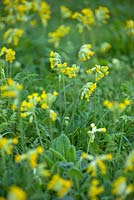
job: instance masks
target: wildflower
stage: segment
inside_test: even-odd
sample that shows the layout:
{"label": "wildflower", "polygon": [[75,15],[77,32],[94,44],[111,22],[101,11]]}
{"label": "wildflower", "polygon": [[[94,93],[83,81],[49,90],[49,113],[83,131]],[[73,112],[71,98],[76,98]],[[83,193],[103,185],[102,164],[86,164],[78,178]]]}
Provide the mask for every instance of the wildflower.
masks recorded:
{"label": "wildflower", "polygon": [[50,117],[52,121],[56,121],[57,117],[57,113],[52,110],[50,110]]}
{"label": "wildflower", "polygon": [[107,21],[110,17],[110,12],[108,8],[103,6],[99,6],[96,10],[95,8],[95,14],[96,20],[100,23],[105,23],[103,24],[107,23]]}
{"label": "wildflower", "polygon": [[98,196],[102,193],[104,192],[104,187],[103,186],[99,186],[100,183],[98,179],[94,179],[91,181],[91,185],[89,191],[89,197],[93,200],[99,200]]}
{"label": "wildflower", "polygon": [[90,99],[90,97],[95,90],[97,86],[97,84],[92,82],[89,82],[85,84],[82,89],[81,98],[81,99],[85,98],[88,102]]}
{"label": "wildflower", "polygon": [[86,153],[83,153],[82,155],[82,159],[86,159],[90,161],[89,166],[88,164],[87,172],[92,174],[91,175],[91,176],[96,177],[97,173],[97,167],[98,169],[98,166],[101,171],[101,173],[105,175],[107,171],[106,165],[105,165],[104,161],[112,160],[112,154],[103,155],[95,157]]}
{"label": "wildflower", "polygon": [[5,137],[0,137],[0,147],[1,151],[2,151],[10,155],[10,153],[11,155],[14,147],[14,145],[18,144],[18,139],[16,138],[10,139],[12,138],[9,139]]}
{"label": "wildflower", "polygon": [[58,64],[61,64],[61,57],[58,53],[51,51],[50,54],[50,65],[51,69],[55,69],[53,68],[57,67]]}
{"label": "wildflower", "polygon": [[47,186],[49,190],[55,190],[53,191],[57,192],[58,197],[61,198],[62,198],[68,193],[72,186],[72,181],[70,180],[65,180],[62,178],[57,174],[55,175],[53,175],[53,176],[49,183],[48,182],[48,186]]}
{"label": "wildflower", "polygon": [[67,7],[62,5],[60,8],[61,14],[63,18],[70,18],[72,15],[72,11]]}
{"label": "wildflower", "polygon": [[106,128],[105,127],[103,128],[97,128],[93,122],[90,126],[91,126],[92,130],[90,131],[88,131],[88,135],[90,139],[89,140],[90,143],[93,143],[95,138],[95,133],[97,132],[101,132],[105,133],[106,132]]}
{"label": "wildflower", "polygon": [[13,61],[14,59],[15,61],[15,58],[16,52],[10,48],[9,49],[5,47],[3,47],[0,52],[0,57],[5,54],[5,59],[8,63],[8,60],[11,64]]}
{"label": "wildflower", "polygon": [[6,39],[8,44],[9,44],[13,43],[16,47],[18,45],[19,41],[19,40],[22,36],[24,32],[22,29],[20,29],[14,28],[16,29],[11,28],[7,30],[4,35],[4,39]]}
{"label": "wildflower", "polygon": [[127,34],[131,36],[133,36],[134,34],[134,20],[131,19],[126,21],[126,26]]}
{"label": "wildflower", "polygon": [[91,58],[94,54],[94,53],[91,49],[92,45],[90,44],[84,44],[86,45],[82,45],[78,53],[78,56],[81,61],[84,61],[92,59]]}
{"label": "wildflower", "polygon": [[108,66],[104,66],[96,65],[96,66],[92,68],[87,70],[87,71],[88,74],[92,74],[94,71],[96,79],[94,80],[97,82],[101,80],[103,78],[105,77],[103,76],[107,76],[109,73],[109,67]]}
{"label": "wildflower", "polygon": [[27,199],[27,195],[25,191],[19,187],[14,185],[12,187],[11,185],[7,198],[7,200],[26,200]]}
{"label": "wildflower", "polygon": [[36,172],[39,176],[44,177],[50,177],[50,175],[51,175],[49,170],[47,169],[46,168],[46,164],[45,163],[41,163],[37,165]]}
{"label": "wildflower", "polygon": [[79,70],[79,67],[75,64],[73,64],[72,67],[66,66],[64,67],[63,65],[61,68],[61,72],[66,75],[70,78],[75,78],[76,77]]}
{"label": "wildflower", "polygon": [[35,149],[31,150],[30,150],[26,153],[25,154],[17,155],[15,157],[15,161],[19,163],[20,162],[24,160],[28,160],[29,163],[32,168],[36,168],[38,163],[38,159],[39,155],[43,153],[44,151],[43,147],[40,146]]}
{"label": "wildflower", "polygon": [[110,110],[116,112],[121,112],[125,110],[127,106],[129,106],[131,104],[130,100],[126,99],[125,98],[124,102],[120,103],[116,101],[112,102],[108,101],[110,100],[105,100],[103,103],[104,107],[105,106]]}
{"label": "wildflower", "polygon": [[87,28],[89,31],[91,28],[91,26],[95,24],[95,18],[92,10],[88,8],[84,8],[84,10],[83,8],[79,14],[79,12],[75,12],[72,16],[72,18],[77,20],[79,22],[78,25],[79,32],[82,33],[84,28]]}
{"label": "wildflower", "polygon": [[70,27],[68,26],[62,25],[58,27],[55,32],[49,32],[48,35],[49,37],[48,42],[50,43],[54,43],[55,47],[58,47],[59,45],[60,39],[64,37],[69,34],[70,30]]}
{"label": "wildflower", "polygon": [[127,195],[128,195],[134,191],[134,185],[131,184],[127,185],[127,181],[126,177],[122,176],[119,177],[115,180],[113,184],[113,188],[112,193],[116,196],[123,200],[124,199],[126,199]]}

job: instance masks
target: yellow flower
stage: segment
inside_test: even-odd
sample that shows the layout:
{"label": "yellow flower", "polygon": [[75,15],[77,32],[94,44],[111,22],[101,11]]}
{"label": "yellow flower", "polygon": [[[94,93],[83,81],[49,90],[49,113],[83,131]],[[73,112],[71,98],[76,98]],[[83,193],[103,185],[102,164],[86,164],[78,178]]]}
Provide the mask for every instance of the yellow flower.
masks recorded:
{"label": "yellow flower", "polygon": [[52,121],[56,121],[57,117],[57,113],[52,110],[50,110],[50,117]]}
{"label": "yellow flower", "polygon": [[67,7],[62,5],[60,8],[61,14],[63,18],[70,18],[72,15],[72,11]]}
{"label": "yellow flower", "polygon": [[104,187],[103,186],[99,186],[99,180],[95,179],[94,178],[91,182],[91,185],[89,191],[89,196],[91,199],[92,200],[99,200],[98,196],[102,193],[104,192]]}
{"label": "yellow flower", "polygon": [[47,103],[43,103],[41,107],[44,109],[47,109],[48,108],[48,104]]}
{"label": "yellow flower", "polygon": [[14,185],[15,186],[11,186],[11,187],[8,194],[7,200],[26,200],[27,199],[27,195],[26,192],[19,187]]}

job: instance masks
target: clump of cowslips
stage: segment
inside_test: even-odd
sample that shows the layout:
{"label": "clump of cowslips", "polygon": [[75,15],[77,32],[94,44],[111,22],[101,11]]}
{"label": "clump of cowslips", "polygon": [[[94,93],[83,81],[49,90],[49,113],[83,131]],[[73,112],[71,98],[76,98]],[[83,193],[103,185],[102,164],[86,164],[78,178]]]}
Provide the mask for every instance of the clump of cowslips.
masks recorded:
{"label": "clump of cowslips", "polygon": [[93,25],[95,25],[95,19],[94,14],[92,10],[88,8],[85,8],[80,11],[82,12],[75,12],[72,16],[72,18],[78,21],[78,22],[77,26],[80,33],[82,33],[84,29],[85,28],[89,30],[90,30]]}
{"label": "clump of cowslips", "polygon": [[16,138],[9,138],[9,139],[5,137],[0,137],[0,150],[5,153],[10,154],[8,155],[12,154],[14,147],[14,146],[18,144],[18,139]]}
{"label": "clump of cowslips", "polygon": [[127,196],[133,192],[134,192],[134,184],[127,184],[127,178],[125,176],[121,176],[117,178],[113,183],[113,188],[112,192],[114,196],[115,195],[118,199],[125,200]]}
{"label": "clump of cowslips", "polygon": [[91,44],[85,44],[81,46],[79,52],[78,51],[78,56],[81,61],[85,61],[90,60],[93,55],[94,55],[94,51],[91,50],[92,46]]}
{"label": "clump of cowslips", "polygon": [[101,173],[104,175],[107,173],[107,168],[105,163],[104,162],[104,161],[108,161],[112,160],[112,154],[102,155],[95,157],[97,156],[89,155],[89,154],[84,152],[83,154],[82,152],[82,159],[86,159],[86,160],[90,161],[90,162],[87,168],[87,172],[91,174],[91,176],[96,177],[97,175],[97,169],[99,172],[98,167],[99,167]]}
{"label": "clump of cowslips", "polygon": [[1,58],[4,54],[5,56],[5,60],[8,62],[12,63],[15,59],[16,52],[12,49],[10,47],[9,49],[5,47],[3,47],[0,51],[0,56]]}
{"label": "clump of cowslips", "polygon": [[7,196],[7,200],[26,200],[27,199],[27,195],[25,191],[21,188],[15,185],[12,185],[10,188]]}
{"label": "clump of cowslips", "polygon": [[95,81],[97,82],[101,80],[103,77],[104,79],[105,74],[107,76],[109,73],[109,67],[108,66],[104,66],[96,65],[96,66],[92,68],[87,70],[86,72],[89,74],[95,73],[95,78],[96,76]]}
{"label": "clump of cowslips", "polygon": [[68,35],[70,31],[70,27],[68,26],[63,25],[59,26],[54,32],[49,32],[48,34],[49,38],[48,41],[49,43],[53,43],[55,47],[58,47],[59,45],[60,39],[66,37],[64,36]]}
{"label": "clump of cowslips", "polygon": [[50,65],[51,69],[52,69],[56,70],[59,74],[63,74],[69,77],[69,78],[73,78],[77,77],[77,75],[79,71],[79,66],[78,66],[75,64],[74,64],[71,66],[67,65],[69,64],[65,62],[63,64],[61,58],[61,57],[58,53],[51,51],[50,54]]}
{"label": "clump of cowslips", "polygon": [[88,101],[89,103],[90,99],[90,98],[93,93],[96,89],[97,88],[97,84],[92,82],[89,82],[85,84],[82,89],[81,96],[81,100],[86,99],[86,101]]}
{"label": "clump of cowslips", "polygon": [[24,32],[24,30],[16,28],[12,29],[14,28],[11,28],[7,30],[4,34],[4,38],[8,44],[12,44],[16,46],[18,45],[19,41],[22,36]]}
{"label": "clump of cowslips", "polygon": [[107,107],[110,111],[117,112],[118,113],[119,112],[120,113],[126,109],[126,107],[130,105],[131,103],[132,102],[128,99],[125,99],[124,102],[120,103],[116,101],[112,102],[108,100],[105,100],[103,103],[103,105]]}
{"label": "clump of cowslips", "polygon": [[106,128],[105,127],[103,128],[97,128],[97,126],[93,123],[89,125],[91,126],[92,129],[93,130],[90,130],[87,132],[89,137],[89,142],[92,143],[94,142],[95,138],[95,133],[98,132],[106,133]]}
{"label": "clump of cowslips", "polygon": [[106,24],[108,19],[110,18],[110,12],[108,8],[103,6],[99,6],[96,10],[95,8],[95,13],[96,21],[100,24],[104,24],[102,23]]}
{"label": "clump of cowslips", "polygon": [[46,93],[46,91],[42,91],[41,95],[37,94],[39,93],[34,93],[30,95],[27,96],[28,100],[23,100],[21,104],[20,111],[20,116],[23,118],[29,117],[30,122],[32,122],[36,112],[36,108],[39,107],[40,107],[45,110],[46,110],[49,115],[51,120],[54,121],[57,119],[57,113],[51,109],[52,104],[53,104],[56,99],[56,97],[58,94],[55,90],[52,95],[52,93]]}
{"label": "clump of cowslips", "polygon": [[94,200],[98,200],[100,198],[98,196],[104,192],[104,187],[102,186],[100,186],[100,181],[98,179],[94,178],[91,182],[89,191],[89,195],[90,199]]}
{"label": "clump of cowslips", "polygon": [[44,150],[42,146],[40,146],[35,149],[30,150],[26,153],[19,155],[18,153],[15,157],[15,161],[18,163],[23,162],[21,161],[27,160],[30,165],[32,168],[36,168],[38,164],[38,159],[40,154],[43,154]]}
{"label": "clump of cowslips", "polygon": [[20,97],[21,91],[23,88],[24,87],[20,84],[19,84],[12,79],[10,78],[7,79],[7,84],[4,85],[0,87],[1,95],[3,98],[13,99],[13,104],[12,102],[11,108],[14,110],[17,108],[20,101]]}
{"label": "clump of cowslips", "polygon": [[52,178],[48,184],[48,190],[52,190],[56,192],[57,192],[57,194],[59,198],[63,198],[70,190],[72,186],[72,181],[70,180],[66,180],[61,177],[59,176],[61,175],[56,174],[52,176]]}

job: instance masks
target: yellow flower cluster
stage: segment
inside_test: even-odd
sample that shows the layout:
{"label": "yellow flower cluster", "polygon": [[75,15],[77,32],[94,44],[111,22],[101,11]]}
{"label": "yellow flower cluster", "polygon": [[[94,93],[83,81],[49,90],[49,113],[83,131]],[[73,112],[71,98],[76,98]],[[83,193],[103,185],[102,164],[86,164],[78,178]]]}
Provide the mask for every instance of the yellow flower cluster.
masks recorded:
{"label": "yellow flower cluster", "polygon": [[9,139],[5,137],[0,137],[0,149],[4,152],[10,155],[10,153],[11,155],[14,147],[14,145],[18,144],[18,139],[17,138]]}
{"label": "yellow flower cluster", "polygon": [[61,14],[63,18],[70,18],[72,15],[72,11],[67,7],[63,5],[60,7]]}
{"label": "yellow flower cluster", "polygon": [[126,199],[126,198],[130,193],[134,192],[134,184],[131,184],[127,185],[127,181],[126,177],[122,176],[118,177],[114,182],[113,185],[113,189],[112,191],[114,195],[118,197],[118,199],[122,199],[120,200]]}
{"label": "yellow flower cluster", "polygon": [[79,66],[78,66],[75,64],[73,64],[70,68],[66,62],[62,63],[61,57],[58,53],[51,51],[50,56],[50,67],[53,69],[57,70],[58,72],[66,75],[70,78],[75,78],[77,75],[79,71]]}
{"label": "yellow flower cluster", "polygon": [[24,32],[22,29],[14,28],[15,29],[11,28],[7,30],[4,35],[4,38],[7,42],[9,44],[13,43],[16,47],[17,46],[19,42],[19,40],[22,36]]}
{"label": "yellow flower cluster", "polygon": [[[47,25],[49,18],[50,20],[51,14],[51,10],[49,5],[46,1],[42,0],[35,1],[35,0],[28,1],[26,0],[17,0],[12,3],[12,1],[8,0],[4,0],[3,2],[5,5],[5,9],[7,12],[7,16],[5,19],[3,16],[3,19],[6,23],[10,23],[9,22],[14,24],[18,21],[28,21],[30,18],[33,19],[30,21],[33,21],[36,14],[38,15],[43,25]],[[31,18],[31,14],[32,14],[32,18]]]}
{"label": "yellow flower cluster", "polygon": [[38,163],[38,159],[39,155],[43,153],[44,151],[43,147],[40,146],[35,149],[31,150],[30,150],[26,153],[19,155],[19,154],[15,156],[15,160],[18,164],[19,163],[22,161],[27,160],[32,168],[36,168]]}
{"label": "yellow flower cluster", "polygon": [[53,175],[53,176],[49,183],[48,184],[48,189],[51,190],[55,190],[53,191],[57,192],[58,197],[61,198],[62,198],[68,193],[72,186],[72,181],[70,180],[66,180],[61,177],[57,174],[55,175]]}
{"label": "yellow flower cluster", "polygon": [[125,98],[124,102],[120,103],[116,101],[112,102],[108,100],[105,100],[103,103],[103,105],[107,107],[109,110],[117,112],[115,111],[117,111],[121,112],[125,110],[127,106],[129,106],[131,104],[130,100],[126,99]]}
{"label": "yellow flower cluster", "polygon": [[38,105],[43,109],[47,110],[49,113],[51,120],[54,121],[57,119],[57,113],[50,109],[53,103],[56,99],[56,96],[59,94],[55,91],[52,93],[54,94],[48,93],[45,92],[47,91],[43,91],[41,95],[37,94],[39,93],[34,93],[30,95],[28,95],[28,100],[26,101],[25,99],[22,103],[20,109],[20,115],[22,118],[26,118],[28,116],[34,116],[36,108]]}
{"label": "yellow flower cluster", "polygon": [[106,42],[104,42],[101,44],[100,51],[103,55],[104,54],[108,52],[111,48],[112,47],[110,43]]}
{"label": "yellow flower cluster", "polygon": [[110,17],[110,12],[108,8],[103,6],[99,6],[96,10],[95,8],[95,14],[96,20],[100,23],[105,23],[103,24],[107,23],[107,21]]}
{"label": "yellow flower cluster", "polygon": [[97,82],[101,80],[103,77],[104,79],[104,76],[109,74],[109,67],[108,66],[104,66],[96,65],[96,66],[92,68],[87,70],[88,75],[89,74],[93,74],[91,73],[95,72],[96,79],[94,80]]}
{"label": "yellow flower cluster", "polygon": [[27,199],[27,195],[25,191],[19,187],[15,185],[13,185],[12,187],[11,185],[7,198],[7,200],[26,200]]}
{"label": "yellow flower cluster", "polygon": [[89,142],[92,143],[94,142],[95,136],[96,131],[97,132],[101,132],[106,133],[106,128],[105,127],[103,128],[97,128],[95,124],[94,123],[90,124],[91,128],[93,129],[87,132],[89,137]]}
{"label": "yellow flower cluster", "polygon": [[85,98],[87,101],[90,101],[90,98],[92,94],[95,90],[97,86],[97,84],[92,82],[89,82],[87,83],[83,86],[81,95],[81,99]]}
{"label": "yellow flower cluster", "polygon": [[98,166],[101,171],[101,173],[105,175],[107,171],[106,165],[105,165],[104,161],[108,160],[112,160],[112,154],[103,155],[96,157],[95,157],[91,155],[86,154],[88,153],[83,153],[82,156],[83,159],[87,159],[87,160],[91,161],[87,169],[87,172],[91,173],[91,176],[95,177],[97,174],[97,168]]}
{"label": "yellow flower cluster", "polygon": [[22,90],[23,86],[20,84],[16,83],[13,79],[9,78],[7,80],[7,84],[0,87],[1,95],[3,98],[9,97],[7,98],[13,98],[14,100],[14,101],[11,107],[13,110],[17,108],[19,102],[20,92]]}
{"label": "yellow flower cluster", "polygon": [[41,20],[42,24],[46,26],[48,23],[48,21],[51,17],[51,10],[50,6],[47,2],[42,0],[36,1],[34,0],[32,3],[33,11],[37,12]]}
{"label": "yellow flower cluster", "polygon": [[126,23],[126,28],[128,35],[133,36],[134,34],[134,20],[130,19],[131,20],[127,20]]}
{"label": "yellow flower cluster", "polygon": [[98,196],[102,193],[104,192],[104,187],[103,186],[99,186],[100,183],[98,179],[94,179],[91,181],[91,185],[89,191],[89,196],[91,199],[92,200],[99,200],[99,197]]}
{"label": "yellow flower cluster", "polygon": [[78,56],[81,61],[86,61],[91,59],[91,58],[94,54],[95,53],[91,50],[92,46],[91,44],[84,44],[86,45],[82,45],[78,53]]}
{"label": "yellow flower cluster", "polygon": [[5,47],[3,47],[0,51],[0,57],[4,55],[5,55],[5,60],[8,62],[12,63],[14,61],[12,60],[16,60],[15,59],[16,52],[10,48],[9,49]]}
{"label": "yellow flower cluster", "polygon": [[89,31],[91,28],[91,26],[95,24],[95,19],[94,14],[92,10],[88,8],[85,8],[80,11],[82,12],[75,12],[72,16],[72,18],[77,20],[79,22],[78,27],[79,32],[82,33],[84,28],[87,28]]}
{"label": "yellow flower cluster", "polygon": [[66,36],[66,34],[67,36],[70,31],[70,27],[68,26],[62,25],[58,27],[55,32],[49,32],[48,35],[49,37],[48,42],[50,43],[54,43],[55,47],[58,47],[59,45],[60,39]]}

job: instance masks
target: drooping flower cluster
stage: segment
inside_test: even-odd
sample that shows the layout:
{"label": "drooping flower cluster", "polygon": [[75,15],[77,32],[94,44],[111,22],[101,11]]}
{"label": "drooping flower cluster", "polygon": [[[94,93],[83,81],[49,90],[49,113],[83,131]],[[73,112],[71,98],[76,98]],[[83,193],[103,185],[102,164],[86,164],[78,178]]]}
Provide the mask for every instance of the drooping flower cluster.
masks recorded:
{"label": "drooping flower cluster", "polygon": [[12,63],[14,61],[12,60],[16,60],[15,59],[16,52],[10,48],[9,49],[5,47],[3,47],[0,51],[0,57],[4,55],[5,55],[5,60],[8,62]]}
{"label": "drooping flower cluster", "polygon": [[106,24],[108,19],[110,18],[110,12],[108,8],[103,6],[99,6],[96,10],[95,8],[95,13],[96,21],[98,21],[101,25],[102,23]]}
{"label": "drooping flower cluster", "polygon": [[105,127],[103,128],[97,128],[95,124],[94,123],[90,124],[90,125],[92,129],[93,130],[88,131],[89,141],[91,143],[93,143],[95,138],[95,133],[97,132],[101,132],[106,133],[106,128]]}
{"label": "drooping flower cluster", "polygon": [[59,45],[60,39],[65,37],[70,31],[70,27],[68,26],[63,25],[59,26],[54,32],[49,32],[48,35],[49,37],[48,42],[50,43],[54,43],[55,47],[58,47]]}
{"label": "drooping flower cluster", "polygon": [[114,112],[121,112],[125,110],[127,106],[129,106],[131,104],[130,100],[126,99],[125,98],[124,102],[120,103],[116,101],[112,102],[108,100],[105,100],[103,103],[104,107],[105,106],[110,110]]}
{"label": "drooping flower cluster", "polygon": [[105,164],[104,161],[108,161],[112,160],[112,154],[103,155],[95,157],[86,153],[83,153],[82,155],[82,159],[86,159],[90,161],[90,164],[88,165],[87,172],[91,174],[91,176],[95,177],[96,175],[97,177],[97,170],[99,166],[99,168],[101,173],[104,175],[107,173],[107,169]]}
{"label": "drooping flower cluster", "polygon": [[128,35],[133,36],[134,34],[134,20],[130,19],[131,20],[127,20],[126,23],[126,28]]}
{"label": "drooping flower cluster", "polygon": [[91,50],[92,46],[91,44],[85,44],[83,45],[82,45],[78,53],[78,56],[81,61],[85,61],[90,60],[93,55],[94,55],[94,51]]}
{"label": "drooping flower cluster", "polygon": [[94,14],[92,10],[88,8],[85,8],[80,11],[82,12],[75,12],[72,16],[72,18],[77,20],[79,22],[78,25],[78,29],[80,33],[82,33],[84,28],[87,28],[89,31],[91,28],[95,23],[95,19]]}
{"label": "drooping flower cluster", "polygon": [[14,147],[14,145],[18,144],[18,139],[16,138],[11,139],[13,138],[11,138],[9,139],[5,137],[0,137],[0,149],[1,151],[6,153],[10,155],[10,153],[11,155]]}
{"label": "drooping flower cluster", "polygon": [[20,97],[20,93],[23,87],[21,84],[19,84],[12,79],[10,78],[7,79],[7,84],[4,85],[0,87],[1,95],[3,98],[12,98],[14,99],[13,103],[11,107],[12,109],[16,109],[19,103]]}
{"label": "drooping flower cluster", "polygon": [[57,174],[55,176],[54,174],[52,178],[48,184],[48,188],[49,190],[53,190],[53,191],[57,192],[58,197],[61,198],[62,198],[68,193],[72,186],[72,181],[70,180],[66,180],[61,177]]}
{"label": "drooping flower cluster", "polygon": [[60,73],[67,75],[69,78],[75,78],[77,75],[79,71],[79,66],[78,66],[75,64],[74,63],[71,67],[69,66],[68,65],[66,62],[62,63],[61,57],[58,53],[51,51],[50,54],[50,66],[53,70],[54,69]]}
{"label": "drooping flower cluster", "polygon": [[118,199],[125,200],[127,196],[133,192],[134,192],[134,184],[127,184],[127,178],[123,176],[118,177],[114,182],[113,185],[113,189],[112,191],[113,193]]}
{"label": "drooping flower cluster", "polygon": [[63,18],[70,18],[72,15],[72,11],[67,7],[63,5],[60,7],[61,14]]}
{"label": "drooping flower cluster", "polygon": [[19,41],[22,36],[24,32],[24,30],[16,28],[12,29],[14,28],[11,28],[7,30],[4,35],[4,39],[6,40],[8,44],[12,44],[16,46],[18,45]]}
{"label": "drooping flower cluster", "polygon": [[31,117],[30,120],[32,120],[32,117],[35,115],[36,109],[38,106],[42,108],[43,109],[47,110],[52,121],[55,121],[57,117],[57,113],[51,109],[52,104],[53,104],[56,99],[56,96],[59,94],[55,91],[52,95],[51,93],[46,93],[46,91],[43,91],[41,95],[37,94],[39,93],[34,93],[30,95],[27,96],[28,100],[26,101],[25,99],[22,103],[20,109],[20,114],[22,118]]}
{"label": "drooping flower cluster", "polygon": [[36,168],[38,163],[38,159],[39,155],[43,153],[44,151],[43,147],[40,146],[35,149],[30,150],[26,153],[19,155],[19,154],[15,156],[15,161],[18,163],[23,162],[21,161],[27,160],[32,168]]}
{"label": "drooping flower cluster", "polygon": [[90,98],[92,94],[95,90],[97,88],[97,84],[92,82],[89,82],[85,84],[82,89],[81,95],[81,99],[85,99],[84,98],[88,101],[90,101]]}
{"label": "drooping flower cluster", "polygon": [[91,182],[91,185],[89,191],[89,196],[91,200],[99,200],[99,197],[98,196],[104,192],[104,187],[102,186],[100,186],[100,181],[99,180],[94,178]]}
{"label": "drooping flower cluster", "polygon": [[95,77],[96,77],[95,81],[97,82],[101,80],[104,76],[109,74],[109,67],[108,66],[104,66],[96,65],[96,66],[92,68],[87,70],[88,75],[89,74],[93,74],[91,73],[95,72]]}
{"label": "drooping flower cluster", "polygon": [[15,185],[13,185],[12,187],[11,185],[9,192],[7,196],[7,200],[26,200],[27,199],[27,195],[25,191],[21,188]]}

